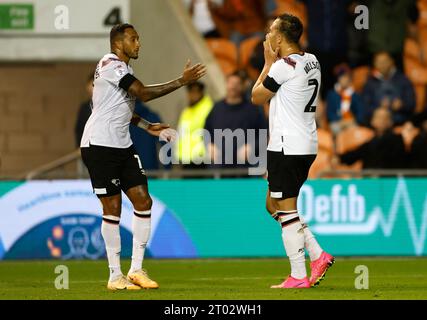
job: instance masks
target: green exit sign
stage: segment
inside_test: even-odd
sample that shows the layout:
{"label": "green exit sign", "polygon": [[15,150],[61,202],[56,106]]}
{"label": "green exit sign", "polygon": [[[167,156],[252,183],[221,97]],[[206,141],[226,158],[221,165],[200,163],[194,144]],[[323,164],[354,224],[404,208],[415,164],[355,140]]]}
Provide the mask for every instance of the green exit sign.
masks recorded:
{"label": "green exit sign", "polygon": [[34,29],[34,9],[33,4],[0,4],[0,29],[15,30],[25,30]]}

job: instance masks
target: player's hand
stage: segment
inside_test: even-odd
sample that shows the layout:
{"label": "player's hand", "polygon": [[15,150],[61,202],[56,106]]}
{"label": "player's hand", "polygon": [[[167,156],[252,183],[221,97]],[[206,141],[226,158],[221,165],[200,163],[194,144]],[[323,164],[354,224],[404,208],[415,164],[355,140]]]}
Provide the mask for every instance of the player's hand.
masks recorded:
{"label": "player's hand", "polygon": [[192,61],[188,60],[184,68],[184,70],[182,76],[182,83],[183,85],[187,85],[192,82],[196,81],[202,77],[206,74],[207,70],[206,66],[200,63],[198,63],[193,66],[191,66],[191,62]]}
{"label": "player's hand", "polygon": [[158,123],[151,123],[146,131],[150,134],[159,138],[160,141],[171,142],[175,141],[177,136],[177,134],[176,130],[172,129],[168,124]]}
{"label": "player's hand", "polygon": [[266,40],[263,42],[264,50],[264,56],[265,64],[267,65],[271,65],[278,60],[279,49],[278,45],[277,48],[274,50],[273,51],[271,44],[270,39],[267,34]]}
{"label": "player's hand", "polygon": [[164,130],[169,128],[171,127],[167,124],[161,123],[151,123],[146,130],[148,133],[154,136],[159,136],[162,130]]}
{"label": "player's hand", "polygon": [[176,130],[171,128],[166,128],[168,129],[165,129],[160,132],[159,139],[160,141],[169,142],[174,142],[177,138],[178,135]]}

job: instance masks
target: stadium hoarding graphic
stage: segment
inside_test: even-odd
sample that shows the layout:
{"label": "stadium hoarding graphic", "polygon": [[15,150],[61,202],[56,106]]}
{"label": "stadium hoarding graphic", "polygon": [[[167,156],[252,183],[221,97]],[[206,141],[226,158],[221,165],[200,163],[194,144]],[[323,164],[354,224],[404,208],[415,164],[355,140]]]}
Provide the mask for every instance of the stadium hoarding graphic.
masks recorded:
{"label": "stadium hoarding graphic", "polygon": [[[265,180],[254,178],[249,179],[151,180],[148,185],[153,198],[152,221],[152,234],[148,247],[148,257],[163,258],[220,257],[284,257],[284,252],[279,224],[269,217],[264,205],[267,185]],[[309,180],[301,190],[298,206],[300,212],[323,247],[336,255],[346,256],[355,255],[426,255],[427,209],[427,179],[421,178],[404,179],[385,178],[379,179],[336,180]],[[101,208],[98,199],[93,195],[89,180],[69,181],[35,181],[23,183],[0,182],[0,259],[58,258],[63,259],[83,258],[92,259],[106,257],[100,232]],[[127,257],[131,256],[132,239],[131,234],[132,204],[124,197],[121,220],[122,254]]]}
{"label": "stadium hoarding graphic", "polygon": [[[105,257],[104,245],[100,230],[102,208],[97,198],[92,192],[90,181],[83,180],[73,181],[34,181],[20,184],[6,182],[0,183],[0,259],[38,259],[49,258],[72,259],[93,259]],[[147,256],[158,257],[196,257],[197,253],[193,244],[182,225],[161,201],[153,197],[152,220],[152,236],[147,246]],[[121,222],[122,257],[131,257],[132,239],[131,229],[133,210],[132,204],[124,197]],[[168,241],[164,241],[165,234],[169,234]],[[174,233],[170,232],[172,226]],[[157,243],[163,244],[158,247]]]}
{"label": "stadium hoarding graphic", "polygon": [[[336,255],[348,256],[353,255],[427,255],[427,250],[425,245],[427,226],[427,179],[420,178],[408,179],[384,178],[380,179],[330,180],[308,180],[301,190],[298,203],[299,211],[323,247]],[[154,181],[150,186],[150,190],[178,215],[196,246],[201,257],[233,257],[284,256],[280,227],[276,221],[269,217],[265,209],[266,181],[261,179],[224,179],[220,180]]]}

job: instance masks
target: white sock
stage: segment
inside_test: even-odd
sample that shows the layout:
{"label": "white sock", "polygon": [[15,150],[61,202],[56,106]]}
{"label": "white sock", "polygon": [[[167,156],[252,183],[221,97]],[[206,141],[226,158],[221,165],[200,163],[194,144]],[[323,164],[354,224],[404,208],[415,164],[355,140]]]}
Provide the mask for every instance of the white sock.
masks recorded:
{"label": "white sock", "polygon": [[151,210],[142,211],[138,211],[134,210],[134,214],[132,222],[133,241],[132,260],[130,269],[129,273],[142,269],[142,263],[144,258],[145,250],[148,241],[150,236],[151,228]]}
{"label": "white sock", "polygon": [[109,215],[104,215],[101,227],[101,233],[103,237],[105,243],[108,261],[109,265],[110,273],[109,281],[113,281],[122,275],[120,264],[121,241],[120,237],[119,224],[120,218],[115,216]]}
{"label": "white sock", "polygon": [[289,258],[290,263],[291,267],[291,275],[293,278],[300,279],[307,277],[305,262],[304,239],[304,234],[302,230],[302,225],[299,219],[298,213],[295,209],[294,211],[278,211],[277,214],[279,215],[282,227],[282,237],[286,253]]}
{"label": "white sock", "polygon": [[314,261],[318,259],[323,251],[316,239],[315,237],[309,229],[307,224],[303,224],[304,236],[305,242],[305,246],[309,254],[311,262],[312,261]]}
{"label": "white sock", "polygon": [[[304,237],[305,247],[307,250],[311,261],[314,261],[318,259],[323,251],[323,250],[320,246],[315,237],[309,229],[307,224],[306,224],[301,216],[300,215],[300,220],[302,224],[304,232]],[[277,211],[276,213],[272,215],[272,217],[281,223],[280,220],[275,218],[278,217]],[[297,213],[297,210],[293,212]]]}

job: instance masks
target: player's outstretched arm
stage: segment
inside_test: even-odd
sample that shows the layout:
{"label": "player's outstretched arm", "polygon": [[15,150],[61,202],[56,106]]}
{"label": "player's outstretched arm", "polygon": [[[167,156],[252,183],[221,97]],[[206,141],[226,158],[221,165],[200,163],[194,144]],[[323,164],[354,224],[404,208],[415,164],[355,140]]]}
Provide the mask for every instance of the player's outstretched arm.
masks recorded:
{"label": "player's outstretched arm", "polygon": [[136,79],[129,87],[128,92],[134,96],[145,102],[152,100],[170,93],[181,87],[186,85],[199,79],[206,74],[206,66],[200,63],[193,66],[192,67],[189,59],[185,67],[182,76],[177,79],[162,84],[148,85],[146,86],[142,84],[142,82]]}

